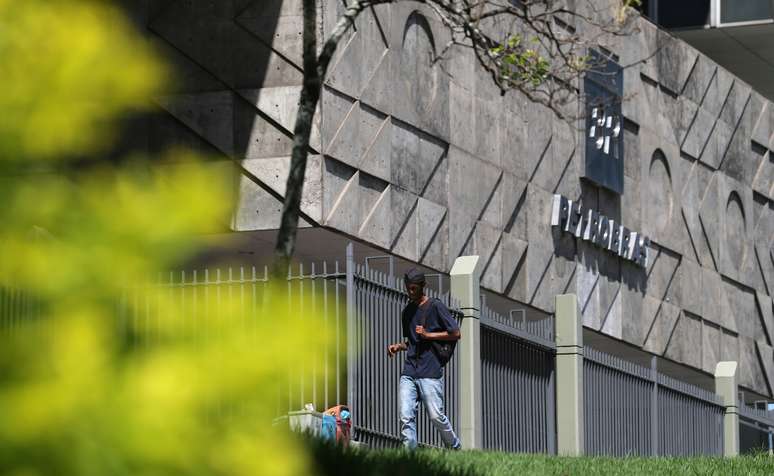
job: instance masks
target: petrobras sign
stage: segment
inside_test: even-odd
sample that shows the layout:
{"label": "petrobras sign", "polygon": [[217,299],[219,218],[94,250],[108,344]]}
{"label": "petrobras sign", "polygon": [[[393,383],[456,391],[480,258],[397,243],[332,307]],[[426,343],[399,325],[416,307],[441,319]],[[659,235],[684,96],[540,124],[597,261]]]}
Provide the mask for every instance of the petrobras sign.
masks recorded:
{"label": "petrobras sign", "polygon": [[642,267],[647,267],[648,259],[649,238],[638,232],[633,231],[596,211],[584,209],[579,202],[568,199],[561,195],[555,194],[553,198],[551,225],[558,228],[563,232],[571,233],[577,238],[589,242],[636,264]]}
{"label": "petrobras sign", "polygon": [[622,105],[623,89],[623,70],[616,62],[614,57],[610,57],[591,49],[589,53],[591,67],[585,76],[583,86],[586,105],[585,132],[584,177],[596,184],[620,195],[624,190],[624,154]]}

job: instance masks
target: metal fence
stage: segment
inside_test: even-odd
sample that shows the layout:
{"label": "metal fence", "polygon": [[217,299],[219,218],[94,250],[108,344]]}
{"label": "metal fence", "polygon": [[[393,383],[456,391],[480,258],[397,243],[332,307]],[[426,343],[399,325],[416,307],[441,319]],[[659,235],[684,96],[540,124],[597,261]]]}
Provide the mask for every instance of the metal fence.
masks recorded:
{"label": "metal fence", "polygon": [[522,320],[513,320],[513,315],[503,316],[484,306],[481,312],[482,405],[483,413],[483,447],[487,449],[514,452],[555,453],[555,384],[554,379],[555,357],[555,346],[553,342],[553,324],[551,318],[529,324]]}
{"label": "metal fence", "polygon": [[[751,407],[744,404],[740,397],[739,415],[740,431],[740,439],[745,441],[747,447],[739,449],[746,450],[756,450],[767,449],[770,453],[774,452],[774,411]],[[763,402],[765,406],[770,402]],[[746,438],[741,438],[743,434]]]}
{"label": "metal fence", "polygon": [[[394,277],[355,263],[351,245],[344,262],[322,263],[290,269],[283,283],[290,304],[303,319],[306,305],[311,304],[325,310],[325,326],[334,330],[336,342],[335,348],[321,348],[309,362],[289,370],[292,383],[277,396],[276,414],[282,415],[311,403],[319,410],[345,402],[352,408],[355,437],[373,447],[390,447],[399,445],[398,383],[405,353],[389,360],[385,346],[402,340],[400,316],[407,299],[402,283]],[[722,430],[723,406],[715,394],[663,376],[654,367],[644,368],[587,347],[584,352],[585,453],[592,455],[668,455],[723,454]],[[553,318],[540,321],[529,321],[516,311],[502,315],[483,304],[481,314],[482,401],[483,413],[482,431],[484,449],[518,452],[556,453],[555,391],[555,351]],[[217,320],[224,300],[237,299],[247,311],[246,320],[271,319],[264,313],[269,279],[267,269],[239,267],[163,274],[152,285],[180,304],[181,315],[197,309]],[[12,332],[26,319],[39,313],[41,306],[18,290],[0,290],[0,332]],[[133,325],[146,331],[131,345],[140,346],[151,341],[163,318],[149,294],[127,291],[123,304],[133,309]],[[445,369],[446,412],[457,431],[459,422],[458,361],[456,356]],[[740,423],[771,433],[774,421],[767,413],[744,407],[740,409]],[[440,439],[421,406],[417,427],[420,445],[441,446]],[[428,288],[428,295],[441,299],[459,320],[462,315],[448,293],[441,295]]]}
{"label": "metal fence", "polygon": [[[268,268],[242,267],[229,267],[164,273],[152,285],[159,293],[141,293],[128,289],[123,299],[131,301],[133,327],[143,332],[133,334],[139,339],[129,344],[136,347],[153,342],[155,331],[166,316],[161,315],[155,300],[162,298],[174,301],[180,314],[190,320],[190,326],[196,338],[207,339],[205,332],[218,332],[218,322],[225,317],[224,313],[234,311],[224,303],[237,303],[245,321],[244,328],[249,332],[252,322],[274,318],[266,312],[269,282]],[[275,410],[276,415],[286,415],[288,411],[301,409],[310,402],[318,409],[324,409],[346,400],[346,326],[345,285],[337,278],[344,277],[343,267],[336,261],[330,265],[324,263],[290,268],[283,284],[291,314],[301,319],[310,319],[312,307],[323,311],[319,317],[325,322],[309,322],[310,328],[322,325],[333,331],[336,343],[333,347],[323,346],[312,351],[313,358],[293,368],[285,369],[291,375],[289,387],[280,389]],[[193,316],[203,316],[215,325],[206,326]],[[256,340],[265,339],[272,336],[256,336]]]}
{"label": "metal fence", "polygon": [[12,333],[24,323],[39,316],[42,311],[42,304],[27,293],[17,288],[12,288],[0,287],[0,335]]}
{"label": "metal fence", "polygon": [[670,378],[657,372],[654,364],[649,369],[586,347],[584,351],[584,372],[585,448],[586,454],[623,456],[630,455],[722,455],[722,421],[724,409],[718,396],[711,392]]}

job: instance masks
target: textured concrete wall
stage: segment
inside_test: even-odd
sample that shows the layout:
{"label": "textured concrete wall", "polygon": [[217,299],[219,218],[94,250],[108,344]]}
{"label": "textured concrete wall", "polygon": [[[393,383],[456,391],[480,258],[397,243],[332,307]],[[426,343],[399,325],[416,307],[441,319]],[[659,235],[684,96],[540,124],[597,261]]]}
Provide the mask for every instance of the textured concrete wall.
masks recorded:
{"label": "textured concrete wall", "polygon": [[[340,47],[326,83],[316,124],[303,207],[308,222],[345,232],[411,260],[448,272],[457,255],[479,254],[484,262],[482,281],[487,288],[552,313],[555,294],[577,293],[585,326],[710,373],[720,359],[740,361],[739,383],[771,396],[774,376],[772,295],[774,291],[774,156],[770,155],[774,105],[695,50],[643,21],[637,34],[609,46],[627,65],[660,46],[661,53],[647,62],[625,70],[625,193],[620,197],[580,180],[583,150],[576,130],[515,93],[501,97],[468,54],[459,51],[433,66],[430,51],[440,52],[449,35],[430,13],[410,1],[370,9],[357,19],[357,28]],[[241,159],[251,178],[242,177],[235,230],[275,228],[290,155],[290,138],[301,81],[301,0],[153,1],[142,16],[152,37],[177,64],[182,87],[157,101],[165,113],[165,127],[154,132]],[[551,197],[560,193],[652,237],[650,265],[645,270],[550,228]],[[322,26],[329,32],[342,6],[338,0],[320,2]]]}

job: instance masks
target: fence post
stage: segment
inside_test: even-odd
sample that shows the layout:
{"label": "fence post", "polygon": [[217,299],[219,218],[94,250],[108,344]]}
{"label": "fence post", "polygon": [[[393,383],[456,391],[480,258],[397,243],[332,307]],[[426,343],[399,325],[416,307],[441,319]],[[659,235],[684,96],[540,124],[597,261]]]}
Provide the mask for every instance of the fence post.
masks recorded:
{"label": "fence post", "polygon": [[347,344],[346,358],[347,364],[347,404],[354,415],[359,413],[355,395],[355,388],[357,365],[356,358],[357,348],[355,313],[356,309],[355,304],[355,289],[354,278],[355,268],[353,243],[349,242],[346,248],[346,310]]}
{"label": "fence post", "polygon": [[557,450],[559,455],[572,456],[579,456],[584,454],[584,413],[583,390],[583,350],[582,325],[576,295],[572,294],[565,294],[556,296],[556,409],[557,431]]}
{"label": "fence post", "polygon": [[479,256],[460,256],[455,260],[450,273],[451,297],[458,301],[463,315],[461,329],[462,337],[458,343],[459,367],[460,437],[463,448],[470,449],[482,449],[482,425],[483,421],[481,379],[480,334],[480,263]]}
{"label": "fence post", "polygon": [[652,380],[653,385],[651,397],[651,402],[650,406],[651,410],[651,456],[658,456],[659,451],[658,444],[659,439],[658,430],[658,385],[657,360],[656,356],[652,356],[651,359],[650,375]]}
{"label": "fence post", "polygon": [[739,456],[739,402],[737,380],[737,362],[733,361],[723,361],[717,363],[715,373],[715,392],[722,398],[725,409],[725,414],[723,419],[724,453],[725,457]]}

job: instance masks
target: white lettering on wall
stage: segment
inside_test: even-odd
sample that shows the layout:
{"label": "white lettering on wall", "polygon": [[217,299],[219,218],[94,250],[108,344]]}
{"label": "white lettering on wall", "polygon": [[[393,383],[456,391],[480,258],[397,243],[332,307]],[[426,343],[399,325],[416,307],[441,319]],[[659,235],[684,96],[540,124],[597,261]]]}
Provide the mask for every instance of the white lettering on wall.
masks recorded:
{"label": "white lettering on wall", "polygon": [[593,210],[584,210],[578,202],[566,198],[561,195],[555,194],[553,199],[551,221],[552,226],[559,227],[562,231],[573,234],[577,238],[590,242],[599,247],[607,250],[642,267],[647,267],[648,261],[649,238],[638,232],[634,232],[611,219]]}

